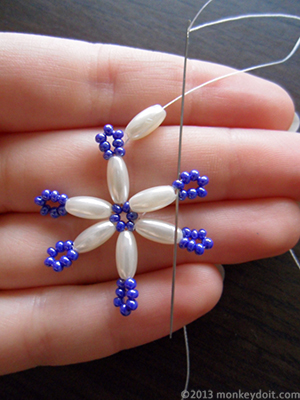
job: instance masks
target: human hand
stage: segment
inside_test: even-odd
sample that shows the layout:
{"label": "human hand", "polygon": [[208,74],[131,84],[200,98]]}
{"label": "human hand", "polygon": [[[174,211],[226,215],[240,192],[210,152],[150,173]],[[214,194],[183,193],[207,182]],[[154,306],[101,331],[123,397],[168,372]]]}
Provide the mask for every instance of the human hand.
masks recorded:
{"label": "human hand", "polygon": [[[41,216],[32,200],[45,188],[56,189],[71,196],[88,195],[110,200],[106,182],[106,164],[98,150],[93,136],[108,122],[121,129],[141,110],[156,103],[165,104],[181,93],[182,58],[113,46],[100,45],[43,37],[12,34],[1,34],[0,114],[1,141],[0,152],[1,206],[0,265],[1,288],[0,297],[0,370],[2,374],[42,365],[59,365],[95,359],[154,340],[167,334],[169,329],[172,247],[154,243],[137,236],[139,258],[137,276],[139,292],[139,309],[128,318],[123,318],[112,303],[117,275],[115,264],[115,236],[98,249],[83,255],[69,268],[58,275],[43,265],[47,248],[60,240],[73,239],[93,222],[69,216],[56,220]],[[200,201],[183,202],[180,206],[179,225],[206,229],[216,245],[199,258],[179,249],[176,288],[174,325],[177,329],[208,312],[217,302],[222,292],[222,279],[214,263],[236,263],[279,254],[293,246],[299,238],[299,209],[295,201],[300,197],[298,148],[300,139],[298,134],[276,131],[288,129],[293,117],[293,105],[287,94],[275,85],[244,74],[207,87],[186,98],[185,124],[181,170],[199,169],[201,173],[209,176],[208,196]],[[151,186],[170,184],[176,177],[177,142],[180,103],[169,108],[165,125],[143,140],[128,144],[126,158],[131,184],[131,195]],[[227,71],[224,67],[191,60],[188,73],[188,86],[193,87]],[[159,218],[173,223],[174,206],[155,213]],[[201,126],[223,126],[233,128],[201,128]]]}

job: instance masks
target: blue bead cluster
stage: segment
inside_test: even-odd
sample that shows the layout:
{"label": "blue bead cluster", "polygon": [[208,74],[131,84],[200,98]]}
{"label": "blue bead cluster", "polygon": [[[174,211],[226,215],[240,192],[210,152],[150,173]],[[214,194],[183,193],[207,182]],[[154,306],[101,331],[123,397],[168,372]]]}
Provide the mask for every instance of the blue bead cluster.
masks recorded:
{"label": "blue bead cluster", "polygon": [[[190,172],[185,171],[180,174],[180,179],[173,181],[173,187],[179,191],[179,199],[184,200],[187,198],[194,199],[198,196],[202,198],[206,196],[208,191],[204,188],[209,182],[209,178],[206,176],[200,176],[199,171],[195,170],[191,170]],[[197,186],[196,188],[191,188],[185,191],[185,186],[191,182],[196,182]]]}
{"label": "blue bead cluster", "polygon": [[[95,139],[98,144],[99,142],[99,148],[103,155],[104,159],[108,160],[110,158],[115,155],[123,157],[125,154],[124,143],[123,139],[124,134],[122,130],[118,130],[114,131],[113,126],[109,124],[104,126],[104,132],[96,135]],[[112,144],[107,140],[111,135],[113,139]],[[113,150],[112,148],[113,145]]]}
{"label": "blue bead cluster", "polygon": [[[134,221],[138,218],[138,214],[135,212],[131,211],[129,204],[129,202],[126,202],[122,205],[116,204],[112,205],[112,212],[115,213],[110,216],[109,220],[116,225],[116,229],[118,232],[122,232],[126,229],[129,231],[133,231],[135,227]],[[121,219],[121,215],[123,212],[127,214],[126,215],[127,221],[125,222]]]}
{"label": "blue bead cluster", "polygon": [[[190,252],[194,252],[198,255],[202,255],[206,249],[211,249],[213,246],[213,240],[207,237],[206,236],[207,232],[203,229],[198,230],[194,229],[192,230],[187,227],[186,227],[182,229],[183,237],[181,241],[179,243],[179,247],[183,249],[187,249]],[[199,239],[200,243],[196,241]]]}
{"label": "blue bead cluster", "polygon": [[120,307],[120,313],[124,316],[129,316],[132,312],[138,308],[138,303],[136,299],[138,298],[139,294],[138,290],[136,288],[136,280],[132,278],[125,279],[127,280],[119,279],[117,281],[117,285],[118,287],[115,292],[117,296],[114,300],[115,307]]}
{"label": "blue bead cluster", "polygon": [[[55,190],[53,191],[47,189],[42,192],[41,196],[37,196],[34,201],[36,205],[41,206],[40,214],[44,216],[49,214],[52,218],[58,218],[59,216],[63,216],[67,214],[67,212],[65,208],[66,201],[68,200],[68,196],[65,194],[59,194],[59,192]],[[46,202],[50,201],[53,203],[57,203],[60,205],[56,207],[52,207]]]}
{"label": "blue bead cluster", "polygon": [[[47,251],[49,257],[45,258],[44,264],[48,267],[52,267],[55,272],[60,272],[66,267],[70,267],[72,264],[72,262],[77,260],[79,255],[75,249],[74,251],[74,246],[73,241],[69,240],[64,242],[60,241],[56,243],[55,247],[49,247]],[[55,258],[59,253],[63,253],[66,252],[66,255],[61,256],[59,260]]]}

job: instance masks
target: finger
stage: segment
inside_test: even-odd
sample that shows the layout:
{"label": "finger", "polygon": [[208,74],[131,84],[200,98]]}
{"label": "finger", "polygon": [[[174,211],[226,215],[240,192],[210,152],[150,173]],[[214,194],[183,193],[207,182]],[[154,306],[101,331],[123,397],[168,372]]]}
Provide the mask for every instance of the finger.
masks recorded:
{"label": "finger", "polygon": [[[208,175],[211,181],[207,187],[208,196],[200,201],[272,197],[289,197],[300,200],[300,160],[299,155],[300,135],[293,133],[284,134],[280,132],[248,130],[185,127],[182,155],[182,171],[197,168],[201,175]],[[0,140],[0,211],[40,211],[32,200],[45,189],[57,190],[70,196],[87,195],[99,197],[110,201],[106,180],[107,163],[98,150],[94,139],[95,131],[50,132],[46,134],[19,134],[12,137],[4,135]],[[144,140],[128,144],[128,155],[124,159],[127,165],[130,177],[131,196],[142,190],[153,186],[171,184],[176,176],[177,146],[173,145],[178,131],[176,127],[164,127]]]}
{"label": "finger", "polygon": [[[61,287],[11,292],[1,292],[0,297],[1,326],[0,333],[0,373],[5,374],[41,365],[60,365],[87,361],[107,356],[116,352],[150,342],[168,334],[170,306],[170,290],[172,271],[168,269],[143,275],[139,281],[139,308],[125,319],[113,305],[115,285],[111,282],[88,286]],[[222,279],[216,267],[209,265],[192,265],[181,265],[177,271],[174,322],[174,331],[206,313],[215,306],[220,297],[222,289]]]}
{"label": "finger", "polygon": [[[191,229],[206,229],[208,237],[212,238],[215,246],[200,256],[183,249],[178,249],[178,263],[201,262],[228,264],[244,262],[260,258],[275,256],[284,252],[295,245],[299,238],[300,214],[298,205],[290,200],[284,199],[263,199],[252,201],[240,201],[207,203],[201,206],[194,205],[180,208],[179,223],[180,228],[187,226]],[[76,236],[93,223],[70,217],[64,217],[60,223],[50,219],[42,219],[37,215],[20,215],[2,216],[0,227],[0,248],[5,249],[2,253],[0,266],[1,284],[1,289],[23,288],[50,285],[87,284],[111,280],[118,278],[115,262],[115,253],[117,233],[107,242],[94,251],[80,255],[78,260],[74,262],[72,266],[64,269],[61,273],[57,273],[43,264],[44,260],[48,256],[46,250],[60,240],[74,240]],[[135,233],[138,251],[138,265],[137,274],[141,274],[162,268],[166,268],[172,263],[173,255],[173,246],[158,244],[143,238],[139,234]],[[147,216],[166,222],[174,223],[174,210],[169,208]]]}
{"label": "finger", "polygon": [[[110,122],[120,125],[125,125],[139,112],[145,108],[158,103],[164,105],[181,94],[183,60],[180,57],[116,46],[104,45],[33,35],[1,33],[0,53],[6,56],[0,58],[1,75],[0,80],[0,130],[8,132],[58,129],[97,126]],[[290,97],[279,86],[246,74],[218,82],[186,97],[185,116],[185,124],[276,129],[288,129],[293,119],[294,109]],[[189,61],[187,89],[194,87],[215,77],[228,73],[230,69],[213,64],[195,61]],[[168,109],[167,124],[179,124],[179,103]]]}

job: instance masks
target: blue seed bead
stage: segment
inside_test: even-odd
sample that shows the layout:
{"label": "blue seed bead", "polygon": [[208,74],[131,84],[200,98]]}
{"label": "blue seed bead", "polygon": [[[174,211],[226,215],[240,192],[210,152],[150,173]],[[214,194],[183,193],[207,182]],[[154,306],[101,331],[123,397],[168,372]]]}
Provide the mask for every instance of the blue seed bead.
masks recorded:
{"label": "blue seed bead", "polygon": [[118,214],[122,213],[122,209],[120,205],[116,204],[115,204],[113,205],[112,206],[112,211],[117,214]]}
{"label": "blue seed bead", "polygon": [[55,246],[56,251],[59,252],[63,252],[64,250],[64,242],[62,241],[58,241]]}
{"label": "blue seed bead", "polygon": [[202,240],[203,239],[205,238],[207,233],[206,230],[202,229],[201,228],[198,232],[198,239]]}
{"label": "blue seed bead", "polygon": [[187,195],[187,191],[183,190],[180,190],[179,195],[179,200],[183,201],[184,200],[186,199]]}
{"label": "blue seed bead", "polygon": [[129,202],[128,201],[124,203],[122,208],[123,212],[128,213],[130,210]]}
{"label": "blue seed bead", "polygon": [[119,232],[123,232],[125,230],[126,226],[125,222],[121,221],[119,221],[116,226],[116,230]]}
{"label": "blue seed bead", "polygon": [[116,295],[120,298],[124,298],[126,294],[125,290],[120,288],[117,288],[115,291]]}
{"label": "blue seed bead", "polygon": [[120,307],[120,313],[124,316],[129,316],[131,314],[131,310],[128,309],[126,305],[127,304],[122,304]]}
{"label": "blue seed bead", "polygon": [[106,133],[100,133],[95,136],[95,141],[100,144],[107,140],[107,138],[105,134]]}
{"label": "blue seed bead", "polygon": [[104,133],[109,136],[110,136],[114,133],[113,130],[113,126],[109,124],[106,124],[104,127]]}
{"label": "blue seed bead", "polygon": [[57,202],[59,200],[60,196],[59,192],[55,190],[53,192],[52,190],[51,197],[51,201],[53,202]]}
{"label": "blue seed bead", "polygon": [[194,251],[196,244],[197,243],[193,240],[192,241],[191,239],[187,245],[187,250],[190,252]]}
{"label": "blue seed bead", "polygon": [[114,298],[114,306],[116,307],[120,307],[123,303],[122,299],[118,297],[116,298]]}
{"label": "blue seed bead", "polygon": [[190,178],[191,181],[195,181],[197,180],[199,176],[199,172],[196,170],[191,170],[189,174]]}
{"label": "blue seed bead", "polygon": [[125,280],[125,287],[127,290],[131,290],[136,288],[136,280],[132,278],[129,278]]}
{"label": "blue seed bead", "polygon": [[115,148],[115,155],[122,157],[126,154],[126,152],[124,148],[122,147],[119,147]]}
{"label": "blue seed bead", "polygon": [[180,180],[175,180],[172,185],[175,189],[179,189],[180,190],[184,188],[184,183]]}
{"label": "blue seed bead", "polygon": [[115,223],[119,222],[120,220],[120,215],[118,214],[114,214],[109,217],[110,222]]}
{"label": "blue seed bead", "polygon": [[50,211],[51,207],[48,205],[46,204],[41,208],[40,213],[40,214],[44,216],[48,214]]}
{"label": "blue seed bead", "polygon": [[72,261],[66,256],[64,256],[60,257],[60,260],[59,260],[63,267],[70,267],[72,265]]}
{"label": "blue seed bead", "polygon": [[182,229],[183,237],[190,238],[191,236],[191,230],[187,227],[186,227]]}
{"label": "blue seed bead", "polygon": [[67,200],[68,200],[68,196],[65,194],[61,194],[59,199],[58,201],[60,205],[65,205]]}
{"label": "blue seed bead", "polygon": [[58,218],[59,216],[59,215],[58,211],[56,207],[54,207],[50,209],[49,213],[52,218]]}
{"label": "blue seed bead", "polygon": [[208,238],[204,238],[202,243],[205,248],[207,249],[211,249],[212,248],[214,244],[212,239]]}
{"label": "blue seed bead", "polygon": [[128,221],[126,225],[128,231],[134,231],[135,227],[135,225],[132,221]]}
{"label": "blue seed bead", "polygon": [[110,150],[108,150],[104,152],[103,157],[106,161],[107,160],[111,158],[112,156],[113,158],[114,153]]}
{"label": "blue seed bead", "polygon": [[194,228],[191,232],[191,238],[195,240],[198,238],[198,231],[195,229]]}
{"label": "blue seed bead", "polygon": [[124,135],[123,131],[121,130],[116,130],[113,134],[114,139],[122,139]]}
{"label": "blue seed bead", "polygon": [[189,242],[189,239],[186,237],[184,237],[179,243],[179,247],[182,249],[186,248]]}
{"label": "blue seed bead", "polygon": [[132,311],[137,309],[138,307],[138,302],[135,300],[129,299],[126,301],[126,305],[128,309],[132,310]]}
{"label": "blue seed bead", "polygon": [[128,290],[126,294],[129,300],[130,299],[134,299],[138,298],[139,294],[138,290],[136,289],[131,289],[133,290]]}
{"label": "blue seed bead", "polygon": [[199,243],[197,243],[194,250],[197,255],[201,255],[203,254],[205,249],[203,245]]}
{"label": "blue seed bead", "polygon": [[114,147],[122,147],[124,145],[124,141],[121,139],[115,139],[112,144],[113,144]]}
{"label": "blue seed bead", "polygon": [[43,200],[47,201],[50,200],[51,196],[51,193],[53,193],[49,190],[47,189],[42,192],[42,196]]}
{"label": "blue seed bead", "polygon": [[138,214],[135,212],[130,212],[126,214],[126,216],[129,221],[133,221],[137,219],[138,218]]}
{"label": "blue seed bead", "polygon": [[53,257],[49,257],[45,259],[44,264],[44,265],[48,267],[52,267],[55,261],[56,261]]}
{"label": "blue seed bead", "polygon": [[111,148],[109,147],[111,147],[109,142],[105,141],[103,142],[99,145],[99,147],[101,152],[105,152]]}
{"label": "blue seed bead", "polygon": [[57,209],[57,211],[59,215],[59,216],[63,216],[67,215],[67,212],[64,205],[60,205]]}
{"label": "blue seed bead", "polygon": [[72,250],[73,248],[73,241],[69,240],[67,241],[65,241],[64,244],[64,249],[65,251]]}
{"label": "blue seed bead", "polygon": [[63,267],[61,263],[59,262],[61,261],[56,261],[54,262],[52,267],[55,272],[61,272],[63,269]]}
{"label": "blue seed bead", "polygon": [[51,257],[55,257],[57,254],[56,248],[55,250],[53,247],[49,247],[47,250],[47,252],[50,256]]}
{"label": "blue seed bead", "polygon": [[180,177],[184,184],[186,184],[190,183],[190,176],[188,172],[185,171],[181,173],[180,176]]}
{"label": "blue seed bead", "polygon": [[116,283],[119,288],[124,289],[125,287],[125,280],[121,279],[118,279]]}
{"label": "blue seed bead", "polygon": [[39,206],[44,206],[45,204],[45,200],[43,200],[42,196],[37,196],[34,200],[35,204]]}
{"label": "blue seed bead", "polygon": [[206,197],[207,193],[206,189],[205,189],[201,187],[200,186],[197,190],[197,192],[198,196],[202,198],[205,197]]}
{"label": "blue seed bead", "polygon": [[187,194],[188,198],[191,199],[195,199],[197,196],[197,190],[193,188],[189,188],[191,189],[188,189]]}
{"label": "blue seed bead", "polygon": [[77,260],[79,256],[78,252],[73,249],[69,250],[68,249],[67,256],[68,258],[73,261]]}
{"label": "blue seed bead", "polygon": [[206,176],[202,176],[202,177],[200,176],[197,180],[199,186],[204,186],[208,184],[209,182],[209,178]]}

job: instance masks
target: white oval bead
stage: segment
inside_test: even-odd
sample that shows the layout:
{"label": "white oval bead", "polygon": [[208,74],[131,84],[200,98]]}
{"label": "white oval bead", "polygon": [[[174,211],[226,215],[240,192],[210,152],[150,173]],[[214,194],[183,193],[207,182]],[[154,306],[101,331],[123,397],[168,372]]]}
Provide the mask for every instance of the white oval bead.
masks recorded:
{"label": "white oval bead", "polygon": [[117,268],[119,275],[121,279],[133,278],[135,274],[137,267],[138,256],[137,247],[136,241],[134,235],[131,231],[124,231],[119,234],[116,246],[116,260]]}
{"label": "white oval bead", "polygon": [[135,195],[129,200],[129,204],[132,211],[137,212],[149,212],[153,211],[158,210],[167,206],[173,202],[176,198],[176,193],[173,187],[169,185],[159,186],[147,189],[140,192]]}
{"label": "white oval bead", "polygon": [[108,161],[107,172],[107,176],[108,188],[111,196],[113,200],[116,204],[122,204],[126,202],[128,198],[129,190],[129,177],[127,168],[125,163],[122,157],[116,156],[112,156]]}
{"label": "white oval bead", "polygon": [[82,253],[90,251],[98,247],[104,243],[113,235],[116,230],[115,225],[108,221],[103,221],[93,225],[85,230],[75,239],[74,244],[74,248],[79,252],[77,253]]}
{"label": "white oval bead", "polygon": [[147,108],[135,116],[129,123],[125,129],[125,134],[132,140],[138,140],[148,135],[152,132],[158,127],[159,127],[164,120],[166,116],[166,111],[161,105],[157,104]]}
{"label": "white oval bead", "polygon": [[[172,224],[164,222],[158,220],[146,219],[139,219],[135,224],[135,228],[138,233],[142,236],[148,239],[159,243],[168,244],[173,244],[174,242],[175,226]],[[177,230],[177,243],[179,243],[183,236],[182,231],[179,227]]]}
{"label": "white oval bead", "polygon": [[98,198],[87,196],[75,196],[77,197],[72,197],[68,199],[65,205],[65,208],[68,213],[77,217],[88,219],[99,219],[108,218],[112,214],[111,205],[110,203],[104,200]]}

